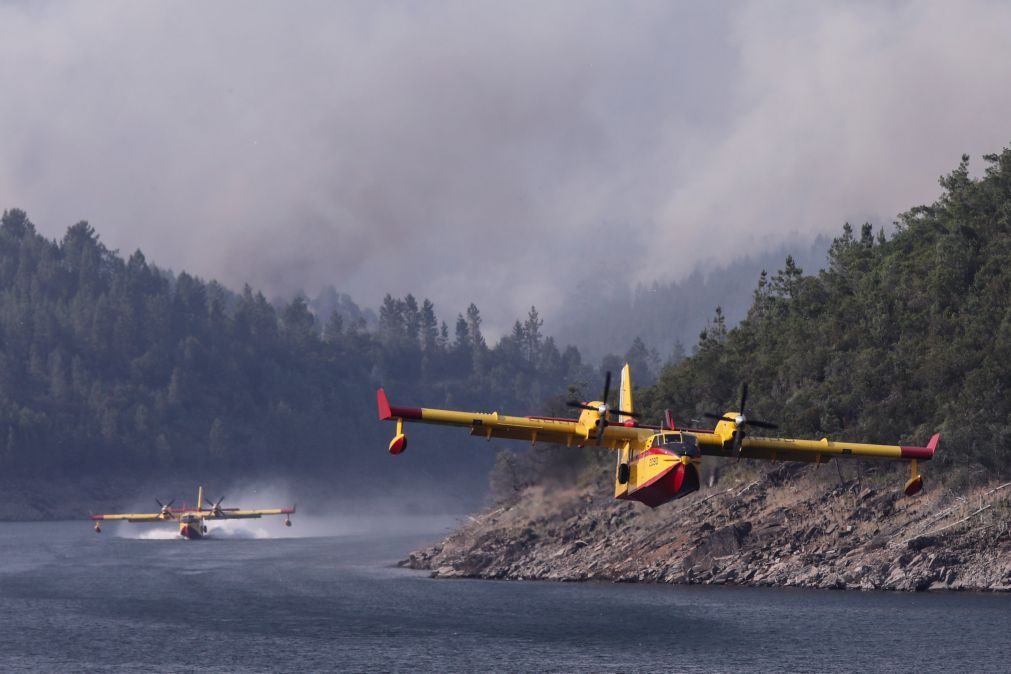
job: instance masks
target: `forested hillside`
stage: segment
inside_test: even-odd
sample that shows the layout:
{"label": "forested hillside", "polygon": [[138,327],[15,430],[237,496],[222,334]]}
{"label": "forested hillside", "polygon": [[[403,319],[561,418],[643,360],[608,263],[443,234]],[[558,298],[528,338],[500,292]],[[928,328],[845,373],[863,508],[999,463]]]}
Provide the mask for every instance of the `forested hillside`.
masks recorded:
{"label": "forested hillside", "polygon": [[500,452],[491,482],[496,505],[432,547],[413,553],[402,565],[430,570],[437,576],[869,589],[1007,591],[1010,586],[1007,479],[1011,478],[1011,400],[1011,149],[987,157],[984,176],[970,177],[967,158],[941,182],[944,191],[936,202],[901,214],[890,236],[865,224],[856,233],[848,224],[832,243],[825,271],[806,276],[790,257],[778,272],[760,277],[747,318],[730,330],[719,313],[711,319],[693,356],[665,368],[656,384],[637,391],[642,420],[656,422],[668,407],[680,426],[709,425],[702,412],[735,409],[739,383],[747,380],[755,417],[778,422],[784,435],[922,444],[933,431],[943,434],[935,459],[919,468],[927,478],[925,492],[910,499],[902,494],[906,466],[889,462],[839,458],[829,471],[812,464],[703,459],[703,472],[720,478],[720,485],[654,509],[610,498],[614,453],[557,447],[531,453]]}
{"label": "forested hillside", "polygon": [[[277,309],[250,287],[237,294],[184,273],[170,275],[147,263],[140,251],[126,259],[105,247],[85,221],[70,227],[60,242],[41,237],[22,210],[6,210],[0,224],[0,471],[6,476],[72,476],[110,472],[143,474],[180,467],[249,473],[276,471],[347,476],[389,465],[383,449],[392,429],[376,422],[374,388],[385,385],[395,402],[529,413],[555,408],[572,388],[592,398],[601,378],[573,347],[562,348],[542,333],[542,320],[534,309],[494,346],[482,337],[480,311],[474,304],[448,323],[439,319],[431,301],[386,297],[373,328],[358,313],[346,320],[349,298],[332,298],[330,315],[317,316],[302,298]],[[664,369],[655,385],[639,389],[637,403],[654,422],[670,407],[679,423],[697,424],[702,412],[731,406],[741,381],[749,381],[755,414],[779,423],[784,434],[889,442],[922,442],[934,431],[942,432],[942,448],[933,466],[945,466],[948,479],[1011,474],[1011,301],[1011,150],[985,157],[986,171],[979,179],[969,175],[968,158],[940,182],[944,190],[937,202],[901,213],[892,232],[846,226],[830,247],[826,269],[807,276],[789,257],[781,270],[760,278],[746,320],[729,329],[720,313],[713,317],[691,356]],[[413,466],[438,478],[447,465],[474,471],[489,465],[489,453],[463,434],[443,435],[431,428],[423,455]],[[629,349],[638,382],[646,381],[652,357],[639,341]],[[586,454],[560,449],[556,458],[571,462]],[[539,452],[538,462],[553,461],[552,452]],[[512,460],[509,471],[525,470]]]}
{"label": "forested hillside", "polygon": [[824,264],[829,238],[820,236],[812,242],[805,239],[798,243],[715,264],[701,265],[689,256],[672,250],[667,268],[658,271],[658,276],[673,275],[678,280],[637,285],[632,289],[620,275],[608,279],[607,285],[584,283],[574,285],[552,322],[559,327],[555,334],[560,341],[577,345],[587,361],[596,363],[608,354],[619,354],[638,338],[645,349],[655,351],[658,366],[690,354],[700,331],[716,306],[720,306],[728,324],[735,324],[745,317],[750,306],[750,294],[761,271],[778,267],[791,254],[801,267],[817,269]]}
{"label": "forested hillside", "polygon": [[759,281],[748,317],[730,331],[714,319],[700,341],[697,355],[668,368],[642,399],[655,418],[667,406],[683,424],[697,418],[706,410],[722,410],[735,399],[739,382],[748,380],[757,416],[777,421],[786,434],[887,442],[923,442],[935,431],[942,432],[942,447],[932,467],[945,466],[947,477],[1011,476],[1011,150],[985,156],[986,172],[979,179],[970,176],[967,155],[950,175],[941,178],[942,196],[930,206],[918,206],[900,215],[891,234],[864,225],[857,233],[847,224],[831,246],[826,270],[807,276],[789,258],[782,270]]}
{"label": "forested hillside", "polygon": [[[235,474],[335,475],[343,482],[357,482],[367,470],[371,480],[392,468],[384,449],[393,428],[376,420],[375,391],[380,384],[405,403],[533,412],[580,381],[599,386],[599,377],[574,348],[561,348],[542,332],[542,320],[534,309],[494,346],[482,337],[480,309],[473,305],[448,324],[439,320],[429,300],[386,297],[373,329],[347,308],[350,298],[336,296],[315,306],[331,306],[330,315],[316,316],[302,298],[278,309],[247,286],[239,295],[185,273],[172,275],[153,267],[139,251],[126,259],[106,248],[86,221],[70,227],[60,242],[41,237],[23,210],[5,211],[0,228],[0,473],[5,476],[55,477],[113,473],[147,475],[180,469]],[[431,441],[423,451],[409,452],[396,466],[437,475],[455,469],[486,475],[491,452],[466,451]],[[459,432],[451,438],[460,445],[471,441]],[[484,489],[483,476],[478,485],[460,485],[459,489]]]}

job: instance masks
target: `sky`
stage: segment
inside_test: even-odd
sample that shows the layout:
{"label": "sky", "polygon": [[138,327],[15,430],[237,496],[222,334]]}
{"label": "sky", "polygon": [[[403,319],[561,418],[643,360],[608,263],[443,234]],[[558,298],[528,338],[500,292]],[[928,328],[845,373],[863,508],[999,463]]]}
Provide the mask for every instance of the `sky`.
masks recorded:
{"label": "sky", "polygon": [[978,157],[1011,144],[1011,2],[508,2],[32,2],[0,0],[0,208],[23,207],[44,235],[57,239],[77,220],[89,220],[107,246],[127,255],[140,248],[151,262],[240,288],[245,282],[273,297],[332,286],[373,307],[388,293],[430,298],[447,321],[475,301],[492,335],[536,305],[546,319],[573,293],[592,293],[610,283],[678,279],[696,268],[822,233],[836,235],[845,220],[889,226],[897,213],[938,197],[937,177],[954,169],[963,152]]}

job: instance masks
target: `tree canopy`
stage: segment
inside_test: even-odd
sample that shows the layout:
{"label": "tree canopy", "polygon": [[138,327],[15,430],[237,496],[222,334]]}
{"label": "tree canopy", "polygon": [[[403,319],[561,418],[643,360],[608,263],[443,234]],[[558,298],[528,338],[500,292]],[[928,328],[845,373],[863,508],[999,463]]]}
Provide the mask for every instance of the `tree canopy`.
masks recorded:
{"label": "tree canopy", "polygon": [[1011,476],[1011,200],[1011,150],[984,156],[986,167],[981,178],[970,177],[967,155],[952,173],[939,179],[944,192],[934,204],[915,207],[900,215],[890,236],[866,223],[857,234],[848,223],[830,246],[826,269],[807,275],[789,258],[773,276],[762,273],[747,318],[728,331],[721,327],[719,314],[702,336],[696,354],[664,369],[656,386],[645,392],[644,402],[656,419],[668,407],[681,423],[689,424],[705,410],[721,410],[735,398],[740,381],[748,381],[757,414],[778,421],[785,432],[808,436],[887,442],[921,442],[940,430],[943,446],[933,463],[952,468],[978,468],[981,474]]}
{"label": "tree canopy", "polygon": [[[105,247],[87,221],[72,225],[59,243],[39,236],[24,210],[5,210],[0,225],[0,470],[6,475],[74,475],[112,471],[144,473],[181,466],[249,474],[267,471],[353,473],[383,460],[387,429],[376,421],[375,388],[385,384],[397,398],[429,405],[536,411],[543,398],[570,383],[596,378],[574,349],[560,350],[539,332],[542,324],[534,308],[517,332],[490,346],[482,334],[480,310],[473,303],[459,316],[453,341],[428,299],[384,297],[374,330],[347,298],[333,292],[313,304],[300,297],[277,307],[247,285],[239,294],[184,272],[174,275],[150,265],[139,250],[126,259]],[[491,466],[491,459],[470,452],[458,454],[456,463]],[[329,306],[330,314],[316,315],[318,306]]]}
{"label": "tree canopy", "polygon": [[[601,378],[574,347],[557,347],[535,306],[492,346],[483,333],[480,311],[473,303],[447,325],[427,298],[385,296],[374,321],[336,290],[312,303],[300,297],[277,307],[247,285],[239,294],[186,273],[170,274],[148,263],[140,250],[126,258],[106,248],[88,222],[75,223],[58,242],[40,236],[24,211],[11,208],[0,219],[0,470],[6,475],[75,475],[112,470],[139,473],[181,465],[249,473],[271,470],[348,475],[377,466],[384,446],[389,431],[375,420],[375,388],[384,384],[402,401],[424,401],[424,405],[529,413],[562,412],[564,396],[593,397]],[[616,370],[625,359],[634,366],[638,410],[655,423],[669,407],[680,424],[700,424],[702,411],[723,409],[735,399],[740,381],[749,381],[754,411],[793,435],[887,442],[921,442],[938,430],[944,442],[934,464],[1007,477],[1011,468],[1011,206],[1011,149],[985,156],[985,172],[971,177],[967,157],[940,181],[943,192],[936,202],[901,213],[892,232],[846,224],[831,245],[824,270],[807,274],[790,256],[775,274],[761,273],[746,318],[732,327],[718,306],[690,356],[680,353],[659,374],[659,356],[640,339],[633,340],[624,358],[607,356],[603,367]],[[487,453],[460,451],[454,463],[491,466]],[[547,460],[576,461],[574,450],[556,449]]]}

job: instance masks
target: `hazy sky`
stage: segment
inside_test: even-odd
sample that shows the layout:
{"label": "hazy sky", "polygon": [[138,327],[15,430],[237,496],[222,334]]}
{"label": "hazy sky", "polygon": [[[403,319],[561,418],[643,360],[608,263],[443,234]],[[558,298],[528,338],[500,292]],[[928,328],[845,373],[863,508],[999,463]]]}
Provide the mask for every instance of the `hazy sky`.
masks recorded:
{"label": "hazy sky", "polygon": [[624,280],[674,279],[696,264],[820,232],[836,233],[845,219],[889,224],[897,212],[937,196],[937,177],[955,167],[960,155],[998,151],[1011,142],[1011,2],[773,3],[567,2],[454,3],[346,2],[0,2],[0,207],[24,207],[43,233],[57,238],[76,220],[89,219],[107,245],[127,254],[140,247],[155,263],[239,286],[246,281],[272,295],[331,284],[365,304],[376,304],[385,292],[430,297],[447,320],[474,300],[492,325],[510,322],[535,303],[548,316],[567,291]]}

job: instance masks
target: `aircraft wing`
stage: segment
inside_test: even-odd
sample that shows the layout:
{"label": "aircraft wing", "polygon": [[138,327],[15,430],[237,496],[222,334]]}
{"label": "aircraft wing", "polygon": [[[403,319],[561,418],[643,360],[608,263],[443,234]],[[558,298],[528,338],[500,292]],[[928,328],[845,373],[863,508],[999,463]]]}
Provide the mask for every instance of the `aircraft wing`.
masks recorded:
{"label": "aircraft wing", "polygon": [[290,508],[262,509],[242,510],[244,509],[230,509],[217,514],[210,510],[200,511],[199,516],[204,519],[211,520],[236,519],[259,518],[263,516],[280,515],[286,515],[295,513],[295,507]]}
{"label": "aircraft wing", "polygon": [[89,517],[93,520],[123,520],[131,522],[142,522],[163,521],[164,519],[160,513],[141,513],[137,514],[126,513],[122,514],[94,514]]}
{"label": "aircraft wing", "polygon": [[[740,458],[792,461],[821,462],[837,456],[888,458],[899,460],[929,460],[933,457],[941,434],[935,434],[925,447],[874,444],[830,441],[824,438],[816,441],[795,439],[746,436],[741,442]],[[722,434],[710,433],[693,433],[698,439],[701,454],[729,457],[734,456],[732,442]]]}
{"label": "aircraft wing", "polygon": [[402,422],[409,421],[469,428],[472,435],[489,439],[493,437],[528,441],[532,443],[541,442],[563,444],[570,446],[588,444],[616,448],[626,441],[634,441],[642,436],[644,429],[625,426],[615,423],[608,424],[601,438],[597,438],[595,427],[585,425],[578,420],[533,416],[523,417],[502,415],[496,412],[489,413],[391,406],[384,390],[380,388],[377,393],[379,420],[394,420],[398,422],[398,433],[390,444],[390,453],[399,454],[407,444],[402,429]]}

